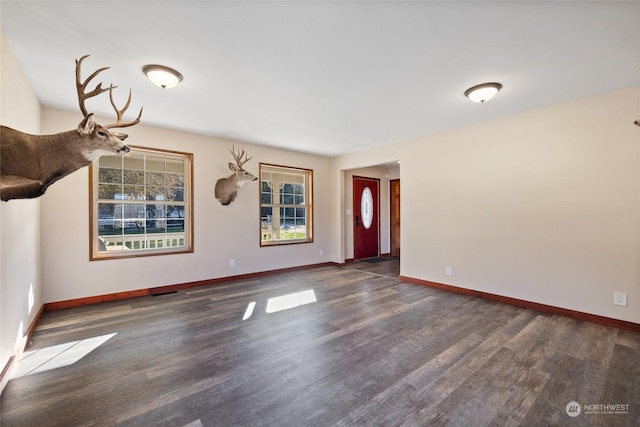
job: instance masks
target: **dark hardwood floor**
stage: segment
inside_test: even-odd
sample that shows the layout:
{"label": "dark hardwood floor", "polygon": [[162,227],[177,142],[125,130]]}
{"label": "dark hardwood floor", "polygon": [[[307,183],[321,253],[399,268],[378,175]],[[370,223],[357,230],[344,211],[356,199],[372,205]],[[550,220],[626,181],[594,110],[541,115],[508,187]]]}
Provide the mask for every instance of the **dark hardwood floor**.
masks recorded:
{"label": "dark hardwood floor", "polygon": [[[0,426],[343,426],[354,425],[377,426],[636,426],[640,417],[640,334],[397,281],[400,266],[397,258],[378,263],[354,262],[342,267],[320,267],[195,288],[165,295],[139,298],[45,313],[35,333],[30,351],[116,333],[72,365],[11,379],[1,398]],[[317,302],[312,302],[309,291],[285,302],[304,305],[272,313],[265,312],[270,298],[312,290]],[[567,405],[574,400],[582,413],[573,418],[567,414]],[[57,357],[80,352],[80,342]],[[41,351],[22,359],[20,368],[32,357],[46,359]],[[250,317],[247,309],[253,301],[256,305]]]}

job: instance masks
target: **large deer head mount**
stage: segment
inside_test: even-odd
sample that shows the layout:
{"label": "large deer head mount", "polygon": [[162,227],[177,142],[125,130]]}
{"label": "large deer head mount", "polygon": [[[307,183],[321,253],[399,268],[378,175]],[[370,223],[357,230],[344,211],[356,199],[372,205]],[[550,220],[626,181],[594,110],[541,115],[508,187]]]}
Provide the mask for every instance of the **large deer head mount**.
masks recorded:
{"label": "large deer head mount", "polygon": [[[116,86],[111,85],[107,88],[102,88],[102,83],[98,83],[94,89],[87,93],[87,87],[93,78],[110,67],[99,68],[83,81],[81,77],[81,63],[90,55],[86,55],[76,61],[76,84],[79,106],[84,117],[77,129],[50,135],[30,135],[2,125],[0,132],[0,199],[4,201],[26,198],[35,198],[43,195],[50,185],[73,172],[87,165],[103,154],[124,154],[130,151],[129,147],[123,142],[129,135],[108,130],[132,126],[139,123],[142,113],[142,107],[135,121],[123,122],[123,116],[131,102],[131,89],[127,101],[123,109],[118,109],[113,99],[113,90]],[[117,119],[114,123],[103,125],[96,123],[92,113],[88,112],[85,106],[85,100],[108,91],[111,104],[115,111]]]}
{"label": "large deer head mount", "polygon": [[236,154],[234,145],[230,150],[230,151],[236,163],[228,163],[229,168],[233,173],[228,177],[219,179],[216,184],[215,189],[215,198],[223,205],[229,205],[237,197],[237,190],[249,181],[256,181],[258,177],[243,169],[243,165],[253,158],[247,156],[244,149],[240,150]]}

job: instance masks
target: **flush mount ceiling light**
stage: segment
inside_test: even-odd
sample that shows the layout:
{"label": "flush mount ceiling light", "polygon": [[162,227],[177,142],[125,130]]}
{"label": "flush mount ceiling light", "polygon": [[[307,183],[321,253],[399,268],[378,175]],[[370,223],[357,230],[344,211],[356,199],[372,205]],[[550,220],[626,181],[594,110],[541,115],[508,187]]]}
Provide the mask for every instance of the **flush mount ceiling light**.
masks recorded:
{"label": "flush mount ceiling light", "polygon": [[468,89],[463,94],[473,102],[482,103],[493,98],[502,87],[502,84],[493,82],[491,83],[486,83],[474,86]]}
{"label": "flush mount ceiling light", "polygon": [[141,69],[150,81],[163,89],[168,88],[172,88],[178,85],[183,79],[182,74],[171,68],[160,65],[146,65]]}

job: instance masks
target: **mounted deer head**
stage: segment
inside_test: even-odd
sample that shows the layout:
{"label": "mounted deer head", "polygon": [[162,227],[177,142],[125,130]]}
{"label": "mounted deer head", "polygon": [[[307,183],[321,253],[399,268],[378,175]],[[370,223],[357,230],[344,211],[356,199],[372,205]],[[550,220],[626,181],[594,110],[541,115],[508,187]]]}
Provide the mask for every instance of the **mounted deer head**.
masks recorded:
{"label": "mounted deer head", "polygon": [[230,150],[230,151],[236,162],[235,164],[229,163],[229,169],[234,173],[226,178],[222,178],[217,181],[215,188],[215,198],[223,205],[228,205],[236,199],[238,189],[248,181],[256,181],[257,177],[243,169],[243,165],[249,161],[253,157],[247,157],[244,149],[240,150],[236,154],[234,145]]}
{"label": "mounted deer head", "polygon": [[[76,61],[76,84],[79,106],[84,117],[77,129],[52,135],[31,135],[3,126],[0,131],[0,200],[5,201],[24,198],[35,198],[41,196],[51,184],[90,163],[103,154],[125,154],[131,150],[123,141],[127,138],[127,134],[112,132],[108,129],[132,126],[139,123],[142,113],[142,107],[136,119],[130,122],[123,122],[122,117],[131,103],[131,89],[125,106],[119,110],[113,99],[113,89],[117,87],[112,85],[104,89],[101,82],[91,92],[85,92],[89,82],[101,72],[110,67],[104,67],[95,71],[82,83],[81,78],[81,64],[90,55],[86,55]],[[93,113],[89,113],[85,106],[85,100],[103,93],[108,91],[111,103],[116,112],[117,122],[106,125],[100,125],[94,121]]]}

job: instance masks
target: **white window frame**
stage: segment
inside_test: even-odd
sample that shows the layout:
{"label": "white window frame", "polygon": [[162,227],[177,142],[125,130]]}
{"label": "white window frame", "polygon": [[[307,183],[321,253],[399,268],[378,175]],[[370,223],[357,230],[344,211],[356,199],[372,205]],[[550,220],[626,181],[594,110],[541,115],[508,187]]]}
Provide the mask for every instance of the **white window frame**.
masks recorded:
{"label": "white window frame", "polygon": [[[304,168],[292,167],[263,163],[259,164],[259,185],[260,237],[260,246],[264,247],[313,242],[313,170]],[[297,176],[296,184],[304,186],[303,200],[297,201],[302,198],[300,193],[294,196],[295,202],[285,204],[283,200],[274,201],[273,196],[280,193],[279,189],[274,189],[270,192],[272,196],[269,202],[262,197],[267,197],[263,192],[263,182],[272,180],[266,178],[270,174],[282,174],[281,182],[271,184],[274,186],[284,184],[285,180],[284,176]],[[283,225],[279,209],[294,210],[293,220],[285,215]],[[304,224],[301,224],[302,217],[295,216],[304,208]],[[264,216],[263,207],[267,210],[271,208],[272,215]],[[301,234],[304,229],[304,237],[296,237],[297,234]],[[286,230],[287,226],[292,228]],[[290,225],[287,221],[292,222]]]}
{"label": "white window frame", "polygon": [[[99,182],[100,160],[103,156],[95,160],[89,167],[89,193],[90,261],[173,254],[193,252],[193,154],[181,152],[133,146],[129,146],[131,150],[129,154],[111,156],[114,164],[122,158],[122,170],[129,170],[124,168],[125,157],[133,158],[142,156],[142,169],[138,170],[144,172],[144,177],[154,170],[147,170],[148,162],[161,159],[165,161],[184,162],[184,168],[181,174],[183,186],[177,187],[183,192],[182,200],[165,200],[162,195],[152,200],[147,200],[148,185],[145,177],[142,195],[126,194],[127,183],[122,182],[122,194],[116,194],[110,199],[100,199]],[[104,206],[114,205],[114,216],[100,219],[100,205]],[[155,227],[161,227],[165,230],[146,233],[150,222]],[[137,220],[129,218],[130,212],[138,209]],[[149,214],[158,210],[162,213],[159,217],[149,218]],[[175,224],[182,229],[177,232],[171,231],[170,224]],[[174,175],[177,173],[166,169],[160,174]],[[137,232],[129,230],[129,235],[126,228],[133,223]],[[119,235],[113,230],[122,230]],[[112,229],[105,233],[110,224]],[[172,213],[177,215],[174,220]],[[121,210],[121,215],[115,215]]]}

